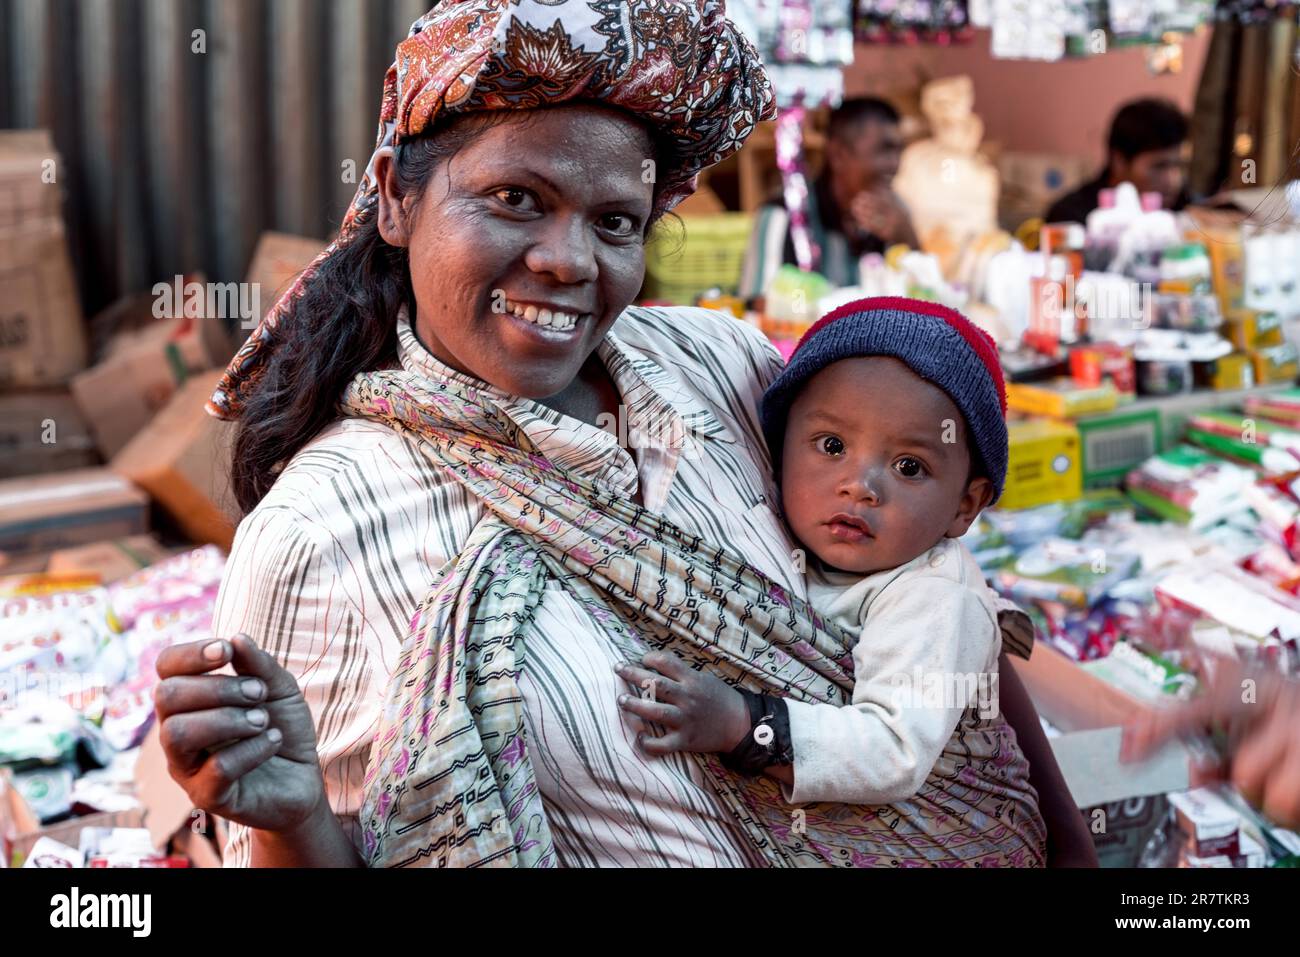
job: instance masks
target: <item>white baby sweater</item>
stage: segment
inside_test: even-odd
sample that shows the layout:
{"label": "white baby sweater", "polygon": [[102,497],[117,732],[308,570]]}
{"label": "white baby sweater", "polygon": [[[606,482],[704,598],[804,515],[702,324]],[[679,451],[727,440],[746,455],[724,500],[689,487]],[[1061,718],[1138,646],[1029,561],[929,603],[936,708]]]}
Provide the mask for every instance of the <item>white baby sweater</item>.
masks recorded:
{"label": "white baby sweater", "polygon": [[853,650],[856,678],[850,705],[815,704],[787,699],[794,759],[794,786],[782,785],[786,801],[886,804],[911,798],[920,789],[968,706],[979,708],[981,717],[996,716],[998,660],[1001,649],[997,596],[989,589],[972,554],[956,539],[948,539],[902,566],[863,577],[817,567],[808,572],[808,596],[812,608],[860,636]]}

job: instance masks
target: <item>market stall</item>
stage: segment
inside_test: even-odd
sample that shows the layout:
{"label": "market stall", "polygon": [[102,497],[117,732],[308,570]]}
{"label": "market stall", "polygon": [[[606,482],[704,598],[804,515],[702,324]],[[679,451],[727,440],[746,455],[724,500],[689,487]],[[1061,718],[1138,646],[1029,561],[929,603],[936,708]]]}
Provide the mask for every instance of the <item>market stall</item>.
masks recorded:
{"label": "market stall", "polygon": [[[1126,181],[1102,189],[1097,208],[1079,222],[1046,219],[1048,205],[1090,176],[1097,157],[1060,151],[998,153],[986,139],[979,82],[964,74],[930,76],[898,110],[906,137],[894,182],[916,238],[853,257],[851,284],[832,282],[814,195],[832,143],[827,115],[845,99],[845,72],[865,57],[887,74],[891,55],[920,46],[985,50],[990,59],[1106,63],[1116,50],[1139,50],[1153,73],[1179,70],[1183,39],[1215,32],[1203,86],[1246,24],[1273,33],[1276,46],[1300,58],[1295,6],[1200,0],[1154,3],[883,2],[757,1],[729,5],[768,65],[780,113],[731,160],[714,168],[650,242],[641,301],[713,308],[719,321],[753,324],[786,356],[819,315],[862,296],[906,296],[942,302],[970,317],[997,341],[1010,411],[1010,460],[1004,497],[963,538],[993,587],[1030,613],[1037,635],[1034,655],[1017,664],[1105,866],[1292,867],[1300,860],[1300,835],[1274,825],[1229,789],[1192,787],[1188,763],[1216,741],[1177,742],[1138,762],[1120,761],[1122,726],[1136,715],[1190,699],[1224,658],[1294,679],[1300,670],[1300,167],[1256,151],[1200,101],[1192,118],[1197,201],[1176,211]],[[174,867],[219,865],[226,824],[192,808],[167,774],[153,713],[154,663],[165,646],[206,636],[237,516],[227,489],[232,433],[202,409],[235,345],[211,315],[231,315],[201,276],[179,276],[83,322],[73,286],[62,217],[38,178],[54,147],[41,132],[0,134],[0,544],[0,866]],[[247,272],[264,310],[322,248],[321,240],[265,233]],[[754,289],[742,289],[756,230],[777,211],[792,252]],[[1300,127],[1300,84],[1274,78],[1265,116]]]}

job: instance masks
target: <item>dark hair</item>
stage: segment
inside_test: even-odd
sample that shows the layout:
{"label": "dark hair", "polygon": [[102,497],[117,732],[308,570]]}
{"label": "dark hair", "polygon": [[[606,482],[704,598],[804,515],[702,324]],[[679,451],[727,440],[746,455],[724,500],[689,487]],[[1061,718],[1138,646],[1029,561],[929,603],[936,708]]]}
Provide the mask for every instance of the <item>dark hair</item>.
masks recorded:
{"label": "dark hair", "polygon": [[1183,112],[1170,101],[1158,98],[1145,98],[1132,101],[1121,107],[1112,120],[1108,140],[1108,148],[1129,160],[1142,153],[1179,146],[1189,137],[1189,122]]}
{"label": "dark hair", "polygon": [[856,135],[866,123],[874,121],[883,123],[896,124],[900,123],[900,114],[890,103],[875,97],[859,97],[846,99],[831,112],[827,132],[828,139],[844,142]]}
{"label": "dark hair", "polygon": [[[379,233],[376,210],[363,219],[350,241],[326,260],[306,284],[295,308],[312,319],[271,332],[270,354],[261,375],[245,396],[233,447],[230,487],[243,512],[251,511],[270,489],[284,465],[323,428],[339,417],[338,404],[345,386],[358,374],[396,363],[396,317],[404,304],[414,316],[415,304],[406,248],[388,245]],[[506,111],[483,111],[452,116],[425,135],[398,145],[394,152],[393,172],[397,191],[418,201],[436,169],[487,130],[518,114]],[[668,147],[648,128],[657,164],[662,163]],[[657,211],[663,181],[657,178],[654,190]]]}

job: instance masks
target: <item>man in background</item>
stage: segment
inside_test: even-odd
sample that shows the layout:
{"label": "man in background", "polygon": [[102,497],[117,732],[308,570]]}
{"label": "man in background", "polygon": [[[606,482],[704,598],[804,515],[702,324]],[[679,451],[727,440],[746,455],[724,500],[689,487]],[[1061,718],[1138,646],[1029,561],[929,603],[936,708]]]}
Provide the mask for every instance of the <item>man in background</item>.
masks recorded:
{"label": "man in background", "polygon": [[[849,98],[831,113],[822,172],[811,182],[808,215],[809,234],[821,251],[817,270],[836,287],[855,285],[858,280],[858,259],[868,252],[879,252],[896,243],[918,245],[906,207],[892,188],[903,146],[898,113],[888,102],[875,98]],[[739,294],[745,298],[762,294],[782,263],[797,263],[787,213],[779,195],[759,209],[744,264]]]}
{"label": "man in background", "polygon": [[1056,201],[1047,214],[1046,222],[1085,222],[1087,215],[1100,206],[1100,191],[1126,181],[1133,183],[1139,192],[1159,192],[1165,209],[1180,210],[1190,202],[1186,190],[1188,123],[1186,116],[1171,102],[1153,97],[1132,101],[1122,106],[1112,120],[1108,140],[1108,163],[1096,178]]}

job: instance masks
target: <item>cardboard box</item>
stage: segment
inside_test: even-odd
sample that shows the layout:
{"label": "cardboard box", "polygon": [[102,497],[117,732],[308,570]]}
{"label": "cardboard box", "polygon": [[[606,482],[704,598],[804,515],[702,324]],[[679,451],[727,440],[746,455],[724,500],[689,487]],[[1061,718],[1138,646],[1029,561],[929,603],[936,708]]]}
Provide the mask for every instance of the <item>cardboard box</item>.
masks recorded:
{"label": "cardboard box", "polygon": [[172,552],[151,535],[143,535],[110,541],[99,542],[74,548],[57,550],[50,555],[46,571],[52,575],[90,574],[97,576],[101,583],[108,584],[126,577],[138,570],[167,558]]}
{"label": "cardboard box", "polygon": [[232,541],[237,512],[229,487],[230,457],[233,425],[208,416],[204,407],[222,374],[221,369],[195,375],[179,389],[165,408],[113,458],[110,468],[146,491],[169,512],[188,536],[199,543],[214,543],[228,550]]}
{"label": "cardboard box", "polygon": [[269,231],[261,235],[252,257],[246,279],[258,293],[260,300],[260,310],[263,315],[272,308],[279,297],[296,278],[327,245],[322,240]]}
{"label": "cardboard box", "polygon": [[1082,492],[1079,430],[1074,424],[1040,419],[1009,422],[1009,461],[1004,492],[998,504],[1000,508],[1019,509],[1059,501],[1078,499]]}
{"label": "cardboard box", "polygon": [[1168,796],[1157,794],[1118,800],[1083,809],[1084,824],[1092,835],[1100,866],[1104,868],[1132,868],[1138,866],[1143,850],[1159,828],[1163,825],[1169,813],[1170,806]]}
{"label": "cardboard box", "polygon": [[31,131],[16,135],[0,132],[0,388],[58,386],[87,364],[87,350],[83,319],[59,207],[61,186],[43,174],[52,169],[57,177],[62,168],[47,134]]}
{"label": "cardboard box", "polygon": [[1082,478],[1083,488],[1089,489],[1118,484],[1129,471],[1161,450],[1161,418],[1158,410],[1149,408],[1136,410],[1122,408],[1110,413],[1081,417],[1075,421],[1080,441]]}
{"label": "cardboard box", "polygon": [[0,236],[0,388],[34,387],[63,384],[86,365],[87,354],[81,311],[61,223],[50,229]]}
{"label": "cardboard box", "polygon": [[220,320],[185,315],[160,320],[145,328],[115,336],[108,344],[104,360],[72,379],[71,388],[103,456],[110,460],[169,402],[178,387],[194,373],[225,364],[234,350]]}
{"label": "cardboard box", "polygon": [[99,467],[0,481],[0,550],[11,552],[42,551],[141,534],[146,530],[148,498],[121,476],[107,468]]}
{"label": "cardboard box", "polygon": [[93,466],[100,462],[88,426],[71,394],[61,389],[0,394],[0,479]]}
{"label": "cardboard box", "polygon": [[[59,157],[48,130],[0,130],[0,231],[16,229],[60,217],[61,190],[57,183]],[[48,182],[47,170],[55,172],[55,183]]]}

